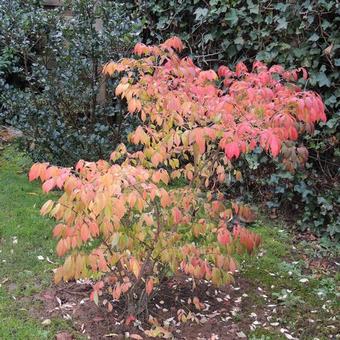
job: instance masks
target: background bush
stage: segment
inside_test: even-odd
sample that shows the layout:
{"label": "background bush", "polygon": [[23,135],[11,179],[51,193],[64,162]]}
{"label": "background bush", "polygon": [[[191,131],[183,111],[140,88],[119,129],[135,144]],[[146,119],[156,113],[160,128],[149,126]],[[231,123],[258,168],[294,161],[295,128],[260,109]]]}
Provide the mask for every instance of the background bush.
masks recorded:
{"label": "background bush", "polygon": [[[120,101],[110,93],[114,87],[101,74],[102,65],[112,58],[118,59],[131,49],[135,41],[139,25],[125,12],[122,2],[86,0],[66,1],[63,7],[56,10],[46,10],[39,1],[26,1],[14,0],[1,3],[0,8],[0,118],[2,122],[14,126],[23,131],[22,146],[29,151],[35,160],[46,160],[65,165],[72,165],[80,158],[90,160],[107,157],[117,143],[124,139],[131,128],[131,122],[124,118],[124,109]],[[95,29],[99,19],[102,23],[102,30]],[[72,17],[63,15],[72,12]]]}
{"label": "background bush", "polygon": [[[279,164],[262,154],[261,150],[244,158],[237,165],[242,171],[249,172],[243,181],[232,186],[232,195],[241,194],[246,201],[262,198],[275,216],[279,206],[299,214],[299,224],[301,228],[338,238],[340,233],[339,174],[340,163],[339,159],[340,81],[338,69],[340,65],[340,37],[339,32],[340,6],[337,0],[304,1],[200,0],[149,0],[103,1],[95,8],[93,0],[69,0],[65,7],[72,7],[74,18],[70,21],[59,15],[65,10],[45,12],[38,1],[14,0],[0,3],[0,119],[24,131],[23,146],[38,160],[48,160],[68,166],[80,158],[90,159],[106,158],[117,142],[127,135],[133,122],[123,119],[124,107],[112,94],[108,94],[104,104],[97,100],[101,80],[100,66],[110,59],[118,59],[135,42],[140,27],[133,18],[139,18],[144,26],[138,39],[146,43],[158,43],[175,34],[185,41],[191,55],[199,65],[207,68],[212,65],[224,64],[232,66],[243,59],[249,66],[255,58],[270,64],[281,64],[286,68],[307,67],[310,77],[305,86],[321,94],[326,104],[329,119],[327,123],[319,124],[314,135],[302,141],[308,146],[310,157],[305,169],[297,169],[294,174],[288,173]],[[97,18],[103,19],[104,30],[101,34],[92,28]],[[107,91],[115,88],[109,84]]]}
{"label": "background bush", "polygon": [[[259,197],[259,192],[272,210],[280,206],[292,208],[298,212],[302,212],[298,223],[304,229],[309,229],[320,234],[325,233],[335,238],[339,237],[340,232],[339,183],[340,153],[339,149],[340,95],[340,77],[339,73],[340,59],[340,4],[337,0],[305,1],[287,1],[217,0],[196,0],[176,1],[143,0],[130,2],[131,6],[138,4],[135,8],[143,19],[145,24],[143,34],[145,41],[156,43],[173,34],[180,36],[186,43],[193,58],[203,66],[218,62],[231,66],[235,65],[238,61],[243,60],[249,65],[255,58],[270,64],[282,64],[286,68],[306,67],[309,73],[309,79],[306,86],[322,95],[326,105],[329,118],[328,122],[317,127],[314,135],[303,142],[308,146],[310,157],[305,169],[300,169],[292,175],[260,152],[247,156],[239,166],[247,172],[246,163],[251,163],[253,168],[249,178],[250,182],[232,186],[234,191],[238,187],[249,200]],[[287,184],[287,178],[294,182],[291,186]]]}

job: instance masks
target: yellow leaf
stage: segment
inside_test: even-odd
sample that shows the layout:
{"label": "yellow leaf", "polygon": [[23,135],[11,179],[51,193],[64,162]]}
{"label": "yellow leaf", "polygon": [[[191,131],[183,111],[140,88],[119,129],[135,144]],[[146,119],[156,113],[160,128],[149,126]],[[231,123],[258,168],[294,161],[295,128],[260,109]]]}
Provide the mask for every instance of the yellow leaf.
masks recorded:
{"label": "yellow leaf", "polygon": [[54,202],[52,200],[48,200],[42,207],[40,211],[41,215],[43,215],[43,216],[48,214],[51,210],[53,206]]}
{"label": "yellow leaf", "polygon": [[140,265],[136,259],[135,258],[131,258],[130,261],[130,269],[138,280],[140,273]]}

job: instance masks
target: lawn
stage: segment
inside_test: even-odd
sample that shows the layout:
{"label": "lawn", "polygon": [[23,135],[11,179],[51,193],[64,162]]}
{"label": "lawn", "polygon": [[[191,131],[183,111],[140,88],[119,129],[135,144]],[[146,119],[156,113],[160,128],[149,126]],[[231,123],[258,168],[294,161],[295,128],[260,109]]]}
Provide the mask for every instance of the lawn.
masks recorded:
{"label": "lawn", "polygon": [[[239,307],[230,311],[228,321],[217,319],[219,323],[228,322],[227,327],[240,324],[236,337],[246,336],[250,339],[323,339],[336,338],[339,331],[339,286],[338,261],[339,247],[325,240],[321,241],[306,237],[299,240],[282,225],[262,217],[256,223],[253,227],[262,237],[263,245],[255,257],[244,257],[240,259],[240,277],[236,277],[235,289],[240,281],[239,297],[235,302]],[[71,320],[67,320],[59,316],[51,317],[42,315],[42,302],[36,299],[37,295],[52,285],[53,268],[57,267],[58,259],[54,253],[55,243],[51,236],[53,221],[39,216],[39,209],[48,196],[42,192],[38,183],[29,183],[26,175],[31,161],[16,150],[14,146],[10,146],[1,151],[0,164],[0,339],[53,339],[58,332],[65,331],[77,338],[84,337]]]}
{"label": "lawn", "polygon": [[51,237],[53,221],[43,218],[39,214],[40,207],[48,196],[43,194],[37,183],[29,183],[26,174],[30,161],[11,146],[3,151],[0,160],[0,321],[0,339],[52,339],[59,330],[71,330],[71,324],[63,320],[52,320],[50,325],[42,326],[42,321],[33,317],[35,309],[39,309],[39,303],[32,298],[36,294],[51,284],[52,270],[56,265],[48,263],[57,261],[54,252],[55,243]]}

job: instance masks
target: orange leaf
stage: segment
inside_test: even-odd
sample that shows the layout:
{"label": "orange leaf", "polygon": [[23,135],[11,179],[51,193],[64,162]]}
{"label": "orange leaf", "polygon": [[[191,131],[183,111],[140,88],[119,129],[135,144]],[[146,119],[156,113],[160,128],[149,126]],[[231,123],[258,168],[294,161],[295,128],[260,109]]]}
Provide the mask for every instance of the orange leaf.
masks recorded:
{"label": "orange leaf", "polygon": [[40,174],[40,164],[36,163],[37,164],[33,164],[29,172],[29,181],[32,181],[38,178]]}
{"label": "orange leaf", "polygon": [[121,287],[122,286],[118,284],[114,290],[113,289],[112,295],[113,299],[118,300],[119,300],[122,292]]}
{"label": "orange leaf", "polygon": [[90,222],[89,225],[89,230],[92,236],[97,236],[99,235],[99,231],[98,224],[95,222]]}
{"label": "orange leaf", "polygon": [[154,284],[153,279],[151,278],[149,278],[146,283],[146,293],[150,296],[153,290]]}
{"label": "orange leaf", "polygon": [[89,229],[87,225],[87,224],[84,223],[81,227],[81,238],[85,243],[90,237]]}
{"label": "orange leaf", "polygon": [[195,132],[195,141],[197,144],[199,149],[199,153],[202,154],[205,152],[205,141],[203,131],[202,129],[196,129]]}
{"label": "orange leaf", "polygon": [[152,165],[153,164],[156,168],[163,160],[163,158],[161,154],[156,152],[151,158]]}
{"label": "orange leaf", "polygon": [[200,309],[204,308],[204,304],[200,302],[199,298],[198,297],[194,297],[193,299],[193,303],[195,306],[197,310],[202,310]]}
{"label": "orange leaf", "polygon": [[150,226],[154,224],[154,221],[152,216],[148,214],[145,214],[144,216],[144,220],[147,225]]}
{"label": "orange leaf", "polygon": [[62,239],[58,242],[56,250],[57,251],[57,255],[61,257],[62,256],[68,251],[66,250],[68,250],[64,239]]}
{"label": "orange leaf", "polygon": [[53,236],[56,237],[61,236],[62,233],[65,228],[66,227],[62,224],[59,224],[55,226],[53,230]]}
{"label": "orange leaf", "polygon": [[163,189],[161,196],[161,205],[164,209],[165,208],[171,204],[171,200],[169,194],[164,190]]}
{"label": "orange leaf", "polygon": [[184,45],[180,38],[179,38],[175,36],[175,37],[170,38],[165,41],[162,45],[163,46],[175,49],[179,51],[179,52],[183,50],[184,49]]}

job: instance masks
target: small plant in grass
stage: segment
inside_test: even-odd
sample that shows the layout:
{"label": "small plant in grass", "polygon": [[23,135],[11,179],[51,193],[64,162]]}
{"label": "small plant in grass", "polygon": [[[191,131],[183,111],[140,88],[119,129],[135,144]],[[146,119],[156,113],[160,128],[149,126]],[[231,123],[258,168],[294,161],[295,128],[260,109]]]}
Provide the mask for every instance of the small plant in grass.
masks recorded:
{"label": "small plant in grass", "polygon": [[[95,162],[79,161],[74,169],[57,167],[44,163],[32,165],[29,175],[30,180],[41,179],[45,193],[57,187],[64,192],[57,202],[47,201],[40,212],[53,216],[58,222],[53,233],[58,239],[57,252],[59,256],[67,255],[64,265],[56,270],[55,281],[89,278],[96,280],[91,297],[97,304],[102,294],[109,312],[113,308],[112,301],[124,298],[126,303],[125,315],[129,321],[147,311],[148,303],[156,285],[180,270],[196,279],[208,279],[218,286],[233,281],[232,275],[237,266],[233,254],[247,252],[251,254],[260,242],[259,236],[240,225],[239,221],[250,221],[254,216],[249,208],[225,200],[217,185],[225,181],[226,170],[232,168],[232,160],[242,153],[249,153],[259,144],[275,157],[280,156],[288,167],[307,158],[303,147],[295,148],[290,143],[298,138],[299,133],[312,130],[314,121],[325,119],[322,102],[316,94],[302,91],[292,83],[300,72],[305,76],[305,70],[285,71],[278,65],[269,69],[263,64],[255,63],[253,72],[249,72],[243,64],[239,64],[235,73],[222,65],[217,75],[213,70],[202,71],[188,58],[181,59],[175,52],[183,49],[182,41],[174,37],[159,46],[136,45],[135,52],[140,58],[124,59],[117,63],[109,63],[104,68],[104,73],[125,72],[116,90],[116,95],[126,99],[131,114],[139,113],[142,123],[130,136],[131,143],[143,145],[139,151],[130,153],[125,145],[120,145],[111,155],[112,163],[102,160]],[[172,179],[185,178],[188,184],[178,189],[168,185]]]}

